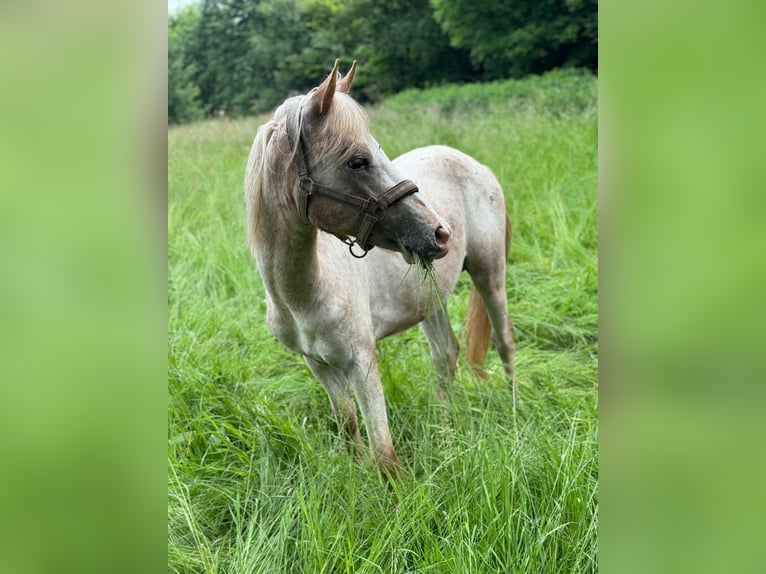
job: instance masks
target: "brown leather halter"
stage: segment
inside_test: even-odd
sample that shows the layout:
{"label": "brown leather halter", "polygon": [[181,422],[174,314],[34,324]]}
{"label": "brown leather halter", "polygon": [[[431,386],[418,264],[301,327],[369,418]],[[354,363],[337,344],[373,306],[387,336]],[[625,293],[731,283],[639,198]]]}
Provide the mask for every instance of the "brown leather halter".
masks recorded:
{"label": "brown leather halter", "polygon": [[[299,216],[304,223],[311,224],[308,216],[309,200],[312,195],[319,195],[356,207],[363,215],[363,219],[355,239],[338,237],[341,241],[349,246],[349,252],[356,258],[363,258],[373,246],[367,243],[374,226],[385,217],[388,207],[403,198],[418,191],[417,185],[410,180],[404,180],[391,187],[378,197],[369,197],[365,198],[342,192],[316,182],[311,178],[308,168],[303,132],[298,125],[299,119],[302,115],[302,107],[295,117],[288,118],[286,125],[287,138],[297,167],[300,183]],[[354,253],[354,245],[358,245],[363,250],[361,254]],[[292,133],[298,132],[297,146],[294,144]]]}

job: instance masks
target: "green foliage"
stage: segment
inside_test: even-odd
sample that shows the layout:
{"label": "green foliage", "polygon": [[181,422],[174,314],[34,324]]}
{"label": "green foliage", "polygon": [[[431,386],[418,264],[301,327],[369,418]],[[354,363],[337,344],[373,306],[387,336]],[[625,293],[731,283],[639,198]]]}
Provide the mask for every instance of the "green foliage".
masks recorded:
{"label": "green foliage", "polygon": [[199,89],[193,79],[197,66],[187,52],[191,42],[191,35],[196,26],[199,19],[199,14],[195,9],[190,7],[169,19],[168,28],[168,122],[172,124],[190,122],[201,118],[203,114],[199,97]]}
{"label": "green foliage", "polygon": [[301,52],[310,40],[305,33],[306,25],[297,0],[266,0],[259,2],[248,0],[204,0],[198,9],[198,15],[193,31],[188,37],[187,55],[195,64],[192,77],[198,87],[205,114],[210,115],[244,116],[273,106],[286,95],[286,86],[302,88],[302,84],[294,84],[296,76],[294,54]]}
{"label": "green foliage", "polygon": [[424,87],[452,81],[462,81],[471,78],[471,70],[467,52],[452,48],[446,35],[435,20],[428,0],[354,0],[344,3],[333,13],[333,17],[320,34],[330,33],[341,41],[350,56],[359,61],[360,71],[355,93],[363,100],[379,100],[382,96],[394,93],[408,87]]}
{"label": "green foliage", "polygon": [[552,71],[540,76],[530,76],[523,81],[507,80],[479,84],[449,85],[425,90],[407,89],[385,100],[384,107],[403,112],[415,106],[426,102],[438,106],[442,113],[474,113],[478,111],[487,110],[492,106],[501,105],[511,108],[521,108],[528,107],[554,114],[579,113],[591,107],[597,96],[597,83],[588,71],[567,69]]}
{"label": "green foliage", "polygon": [[560,66],[567,65],[596,68],[597,56],[597,0],[431,0],[437,18],[456,46],[469,49],[474,65],[487,71],[489,77],[498,78],[538,73]]}
{"label": "green foliage", "polygon": [[596,0],[552,0],[542,3],[465,2],[448,0],[350,0],[205,0],[169,20],[169,118],[171,123],[190,121],[203,115],[243,116],[271,109],[290,94],[303,92],[321,82],[335,58],[340,58],[347,67],[353,58],[360,62],[355,92],[360,101],[374,101],[408,88],[424,88],[450,83],[509,77],[563,66],[596,67]]}
{"label": "green foliage", "polygon": [[195,80],[200,89],[202,99],[205,103],[205,112],[209,115],[224,113],[230,115],[241,115],[249,112],[249,103],[255,96],[255,87],[250,74],[252,65],[250,57],[249,43],[255,29],[256,11],[257,4],[244,0],[204,0],[200,9],[201,13],[190,50],[198,64]]}
{"label": "green foliage", "polygon": [[[412,329],[379,343],[379,361],[395,443],[406,470],[390,494],[373,468],[353,462],[338,439],[328,399],[301,359],[276,342],[265,325],[264,289],[246,247],[242,186],[246,157],[261,118],[173,127],[169,132],[168,301],[168,570],[176,573],[327,572],[596,572],[598,555],[597,141],[595,79],[586,74],[560,73],[528,80],[411,91],[369,109],[372,130],[391,158],[418,145],[450,143],[491,167],[503,186],[514,229],[507,286],[517,345],[518,400],[516,407],[504,381],[499,357],[490,351],[488,380],[475,380],[461,355],[448,406],[437,399],[427,343],[420,330]],[[464,275],[447,305],[458,333],[470,284]]]}

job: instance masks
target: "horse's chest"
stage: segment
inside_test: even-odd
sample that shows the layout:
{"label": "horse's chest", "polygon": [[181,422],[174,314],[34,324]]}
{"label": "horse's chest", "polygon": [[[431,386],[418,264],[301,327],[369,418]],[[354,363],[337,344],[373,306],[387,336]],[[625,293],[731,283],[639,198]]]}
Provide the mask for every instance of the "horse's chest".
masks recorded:
{"label": "horse's chest", "polygon": [[347,316],[345,323],[336,316],[324,316],[320,313],[311,313],[307,314],[292,312],[288,309],[281,309],[273,305],[268,308],[267,320],[269,328],[278,340],[293,351],[309,357],[327,362],[334,362],[341,360],[349,354],[348,335],[347,331],[350,324]]}

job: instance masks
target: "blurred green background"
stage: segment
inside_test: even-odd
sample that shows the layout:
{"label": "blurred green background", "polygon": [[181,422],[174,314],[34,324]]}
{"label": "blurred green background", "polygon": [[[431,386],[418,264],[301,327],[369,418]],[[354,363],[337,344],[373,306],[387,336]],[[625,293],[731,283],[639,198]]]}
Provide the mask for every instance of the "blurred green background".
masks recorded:
{"label": "blurred green background", "polygon": [[764,83],[760,26],[764,10],[753,2],[720,3],[602,3],[600,7],[600,343],[601,565],[605,572],[760,572],[766,569],[759,524],[764,508],[763,422],[757,411],[763,402],[763,294],[766,290],[763,176]]}

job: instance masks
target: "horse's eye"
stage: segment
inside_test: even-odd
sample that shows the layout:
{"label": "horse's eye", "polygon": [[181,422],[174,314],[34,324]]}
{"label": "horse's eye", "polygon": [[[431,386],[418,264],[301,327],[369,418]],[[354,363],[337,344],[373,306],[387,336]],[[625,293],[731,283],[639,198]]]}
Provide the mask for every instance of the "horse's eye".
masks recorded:
{"label": "horse's eye", "polygon": [[357,170],[368,167],[370,161],[366,157],[360,156],[356,156],[348,161],[348,166],[352,169]]}

